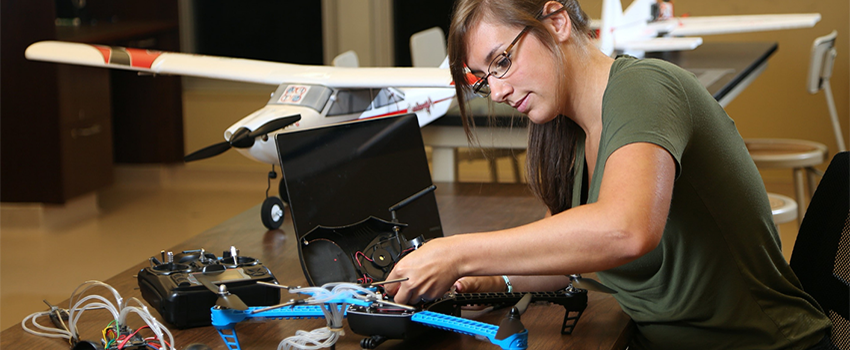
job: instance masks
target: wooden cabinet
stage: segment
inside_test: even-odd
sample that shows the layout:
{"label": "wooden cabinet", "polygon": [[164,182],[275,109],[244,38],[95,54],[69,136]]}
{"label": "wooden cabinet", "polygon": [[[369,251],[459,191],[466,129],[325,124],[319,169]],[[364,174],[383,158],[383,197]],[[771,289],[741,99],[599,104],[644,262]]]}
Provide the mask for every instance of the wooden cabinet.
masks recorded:
{"label": "wooden cabinet", "polygon": [[[103,95],[103,102],[111,105],[113,143],[114,163],[180,163],[184,154],[183,122],[182,115],[182,88],[180,76],[139,76],[138,72],[100,69],[106,72],[112,95]],[[176,21],[127,21],[112,23],[103,23],[90,27],[62,27],[57,32],[58,40],[166,51],[179,51],[179,35]]]}
{"label": "wooden cabinet", "polygon": [[[145,3],[174,9],[166,12],[151,10],[147,14],[157,20],[130,17],[131,11],[118,11],[124,2],[90,2],[91,6],[108,4],[108,10],[121,12],[117,21],[77,27],[55,27],[55,0],[3,0],[0,4],[0,68],[0,134],[0,202],[35,202],[61,204],[72,198],[94,191],[113,182],[113,163],[170,163],[182,161],[183,143],[181,86],[179,77],[139,77],[132,72],[31,61],[24,59],[24,51],[29,44],[42,40],[63,40],[121,46],[143,46],[163,50],[179,50],[176,2],[170,0]],[[96,14],[101,10],[95,7],[91,13]]]}
{"label": "wooden cabinet", "polygon": [[59,65],[57,69],[59,112],[59,144],[61,168],[62,198],[68,199],[94,191],[101,187],[112,183],[113,177],[112,124],[109,100],[111,95],[109,72],[103,69],[65,65]]}
{"label": "wooden cabinet", "polygon": [[37,202],[64,203],[60,151],[57,69],[56,65],[27,61],[24,57],[24,50],[33,41],[55,39],[53,0],[11,1],[2,0],[0,4],[0,102],[0,180],[0,199],[4,202]]}

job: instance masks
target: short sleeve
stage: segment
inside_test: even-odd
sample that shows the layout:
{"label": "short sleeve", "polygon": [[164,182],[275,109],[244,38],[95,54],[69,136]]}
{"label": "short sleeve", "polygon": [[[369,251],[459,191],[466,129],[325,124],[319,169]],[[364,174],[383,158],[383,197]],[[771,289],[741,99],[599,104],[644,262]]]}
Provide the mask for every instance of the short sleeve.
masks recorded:
{"label": "short sleeve", "polygon": [[602,112],[603,130],[600,146],[600,156],[606,159],[619,148],[632,143],[643,142],[655,144],[667,150],[676,161],[676,178],[681,174],[681,160],[692,134],[693,123],[687,95],[678,77],[660,65],[650,62],[632,60],[633,63],[615,72],[613,71],[604,95]]}

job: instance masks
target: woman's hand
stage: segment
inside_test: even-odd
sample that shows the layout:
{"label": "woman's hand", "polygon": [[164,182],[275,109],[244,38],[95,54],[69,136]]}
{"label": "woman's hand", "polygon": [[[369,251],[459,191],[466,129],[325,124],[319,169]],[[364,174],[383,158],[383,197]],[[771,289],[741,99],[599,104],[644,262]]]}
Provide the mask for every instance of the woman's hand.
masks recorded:
{"label": "woman's hand", "polygon": [[455,282],[453,287],[456,292],[463,293],[503,292],[508,290],[503,278],[500,276],[468,276],[466,277],[462,277]]}
{"label": "woman's hand", "polygon": [[430,240],[418,249],[412,252],[399,261],[388,276],[387,280],[402,278],[409,278],[405,281],[387,285],[386,289],[389,294],[394,296],[394,302],[405,304],[415,304],[421,301],[432,301],[444,295],[461,276],[459,269],[459,259],[462,255],[462,247],[456,242],[461,239],[457,236],[452,236]]}

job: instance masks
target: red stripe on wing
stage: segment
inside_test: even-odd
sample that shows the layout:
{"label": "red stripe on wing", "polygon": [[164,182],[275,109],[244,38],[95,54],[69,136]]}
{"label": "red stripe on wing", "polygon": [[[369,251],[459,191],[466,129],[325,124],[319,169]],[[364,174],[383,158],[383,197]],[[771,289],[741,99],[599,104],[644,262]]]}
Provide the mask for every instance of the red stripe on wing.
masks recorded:
{"label": "red stripe on wing", "polygon": [[110,58],[112,49],[110,47],[98,45],[91,45],[94,47],[101,53],[104,58],[104,63],[108,65]]}
{"label": "red stripe on wing", "polygon": [[131,66],[138,68],[143,68],[150,69],[155,59],[163,53],[159,51],[155,51],[140,49],[130,48],[126,48],[126,51],[129,55],[131,59]]}

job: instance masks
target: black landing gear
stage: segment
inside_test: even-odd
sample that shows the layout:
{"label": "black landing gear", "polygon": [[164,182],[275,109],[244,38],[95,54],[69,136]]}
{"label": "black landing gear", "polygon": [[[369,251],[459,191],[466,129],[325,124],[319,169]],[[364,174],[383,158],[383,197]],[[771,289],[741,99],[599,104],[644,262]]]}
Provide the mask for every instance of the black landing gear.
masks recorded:
{"label": "black landing gear", "polygon": [[268,174],[268,186],[266,192],[266,197],[261,207],[261,219],[264,226],[270,230],[278,229],[284,221],[285,212],[284,209],[284,203],[281,198],[287,198],[284,185],[281,180],[280,191],[280,198],[273,196],[269,196],[268,192],[269,192],[271,180],[277,178],[277,174],[274,169],[274,164],[272,170]]}

